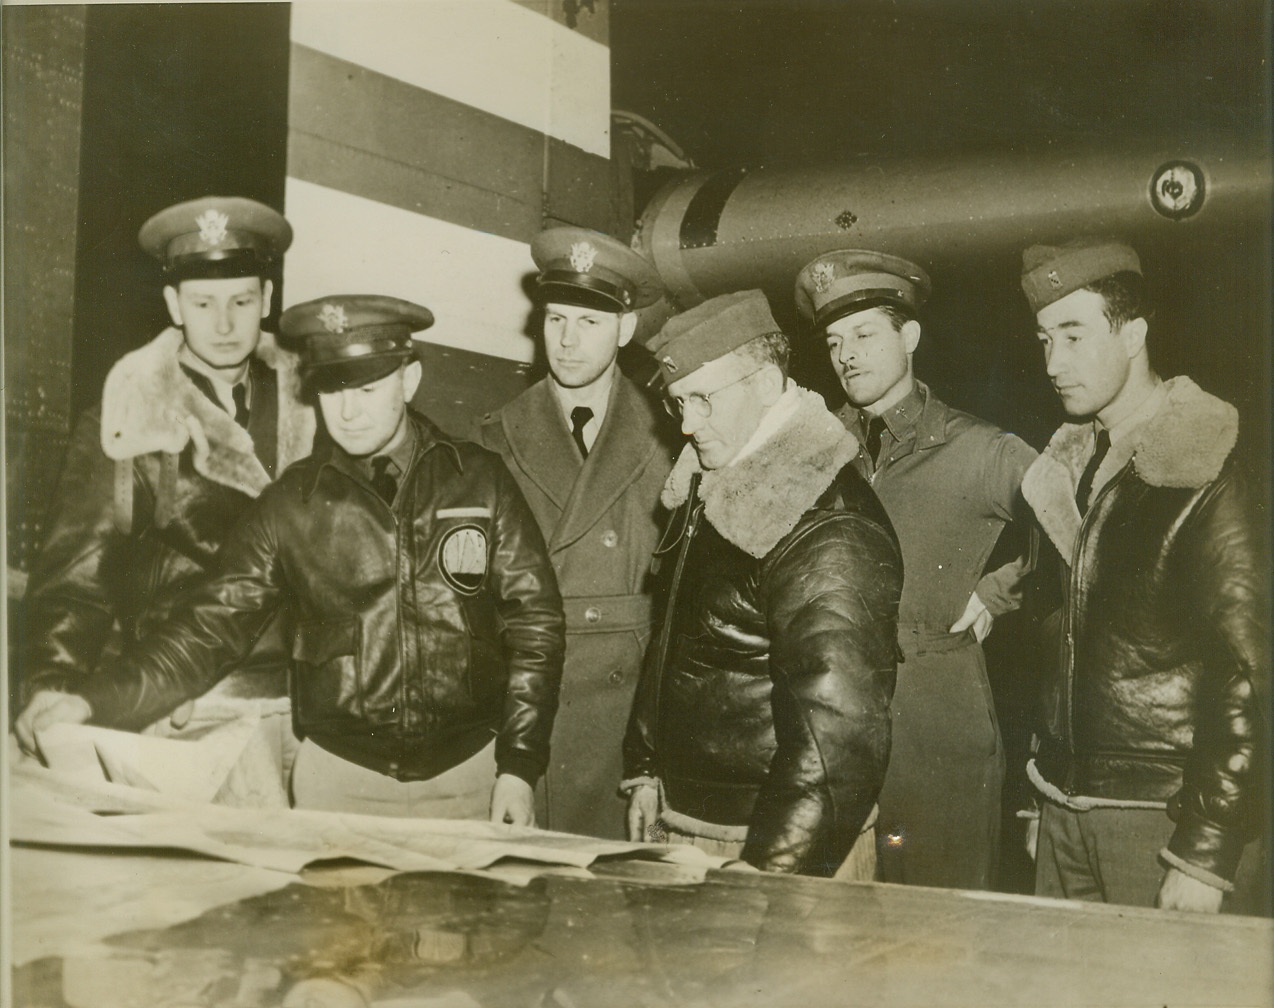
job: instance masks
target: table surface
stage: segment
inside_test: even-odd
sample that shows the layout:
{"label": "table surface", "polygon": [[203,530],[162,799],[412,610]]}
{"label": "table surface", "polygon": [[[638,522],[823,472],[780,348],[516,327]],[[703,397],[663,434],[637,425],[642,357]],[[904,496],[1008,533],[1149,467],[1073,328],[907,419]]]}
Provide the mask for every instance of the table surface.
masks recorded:
{"label": "table surface", "polygon": [[721,871],[696,884],[673,866],[618,862],[517,883],[458,873],[393,873],[371,868],[319,869],[296,876],[192,857],[18,848],[11,850],[14,1008],[311,1005],[542,1006],[546,1008],[621,1006],[1024,1005],[1261,1005],[1274,1003],[1274,920],[1218,918],[1027,898]]}

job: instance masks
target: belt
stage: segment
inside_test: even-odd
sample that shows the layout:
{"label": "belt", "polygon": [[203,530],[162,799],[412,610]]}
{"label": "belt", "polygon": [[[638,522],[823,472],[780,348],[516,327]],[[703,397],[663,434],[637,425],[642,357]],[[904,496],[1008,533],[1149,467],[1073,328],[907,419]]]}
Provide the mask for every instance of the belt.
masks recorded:
{"label": "belt", "polygon": [[651,601],[649,596],[644,594],[608,596],[576,596],[563,598],[567,633],[611,633],[629,630],[647,630],[651,622]]}
{"label": "belt", "polygon": [[900,622],[898,626],[898,635],[899,645],[904,655],[917,657],[929,653],[942,653],[977,644],[976,639],[971,629],[952,635],[945,626],[920,623]]}

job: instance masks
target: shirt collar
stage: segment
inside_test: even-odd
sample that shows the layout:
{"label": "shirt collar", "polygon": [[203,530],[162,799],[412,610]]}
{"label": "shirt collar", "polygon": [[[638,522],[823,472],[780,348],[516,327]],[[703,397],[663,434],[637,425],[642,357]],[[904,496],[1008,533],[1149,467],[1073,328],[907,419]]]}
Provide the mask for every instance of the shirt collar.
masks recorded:
{"label": "shirt collar", "polygon": [[242,366],[240,375],[235,380],[229,381],[211,368],[190,350],[184,342],[178,350],[178,360],[181,365],[202,375],[214,383],[214,388],[232,389],[236,385],[242,383],[249,389],[251,384],[249,380],[250,372],[249,361],[245,361]]}
{"label": "shirt collar", "polygon": [[598,379],[589,385],[578,388],[570,388],[562,386],[550,374],[549,379],[550,385],[556,396],[558,404],[568,428],[571,426],[571,413],[574,408],[582,406],[591,408],[593,416],[589,423],[596,423],[599,428],[606,414],[612,388],[613,388],[617,364],[613,361]]}
{"label": "shirt collar", "polygon": [[[904,441],[905,437],[918,422],[923,411],[924,399],[919,382],[915,382],[907,395],[886,410],[880,415],[894,440],[899,442]],[[858,409],[860,428],[865,438],[869,421],[873,415],[865,409]]]}
{"label": "shirt collar", "polygon": [[[407,422],[404,436],[401,441],[388,455],[389,459],[399,475],[407,472],[416,444],[416,433],[412,424]],[[370,467],[370,460],[367,461]]]}

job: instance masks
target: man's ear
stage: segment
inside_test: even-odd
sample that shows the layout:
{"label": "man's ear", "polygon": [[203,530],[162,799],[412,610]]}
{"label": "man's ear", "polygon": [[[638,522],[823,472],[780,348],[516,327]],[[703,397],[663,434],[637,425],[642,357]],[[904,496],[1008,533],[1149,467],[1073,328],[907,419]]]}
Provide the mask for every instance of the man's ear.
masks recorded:
{"label": "man's ear", "polygon": [[268,279],[262,279],[262,291],[261,318],[264,321],[269,315],[272,307],[273,287],[272,280]]}
{"label": "man's ear", "polygon": [[921,327],[918,321],[913,319],[906,322],[899,331],[903,337],[905,350],[908,355],[914,354],[918,346],[921,333]]}
{"label": "man's ear", "polygon": [[1148,328],[1147,320],[1139,316],[1128,321],[1121,327],[1119,334],[1124,343],[1126,355],[1130,359],[1134,358],[1144,351]]}
{"label": "man's ear", "polygon": [[634,312],[624,312],[619,319],[619,335],[618,346],[622,347],[628,344],[634,335],[638,320],[638,315]]}
{"label": "man's ear", "polygon": [[774,405],[782,395],[785,385],[785,378],[782,370],[777,364],[768,364],[763,367],[758,375],[759,379],[758,389],[762,403],[767,408]]}
{"label": "man's ear", "polygon": [[184,325],[181,313],[178,292],[175,286],[166,284],[163,288],[163,295],[171,319],[174,325],[179,328]]}
{"label": "man's ear", "polygon": [[422,379],[422,363],[418,360],[414,359],[405,366],[403,380],[405,402],[411,403]]}

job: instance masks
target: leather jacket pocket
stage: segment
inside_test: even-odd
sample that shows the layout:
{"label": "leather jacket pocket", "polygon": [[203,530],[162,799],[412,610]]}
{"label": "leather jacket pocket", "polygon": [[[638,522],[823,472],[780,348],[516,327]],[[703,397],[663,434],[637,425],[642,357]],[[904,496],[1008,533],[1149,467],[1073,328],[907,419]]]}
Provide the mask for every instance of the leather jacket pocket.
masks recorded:
{"label": "leather jacket pocket", "polygon": [[357,618],[337,622],[321,621],[299,624],[292,647],[294,692],[298,721],[301,727],[314,728],[347,722],[361,721],[365,714],[365,696],[359,668],[361,625]]}

